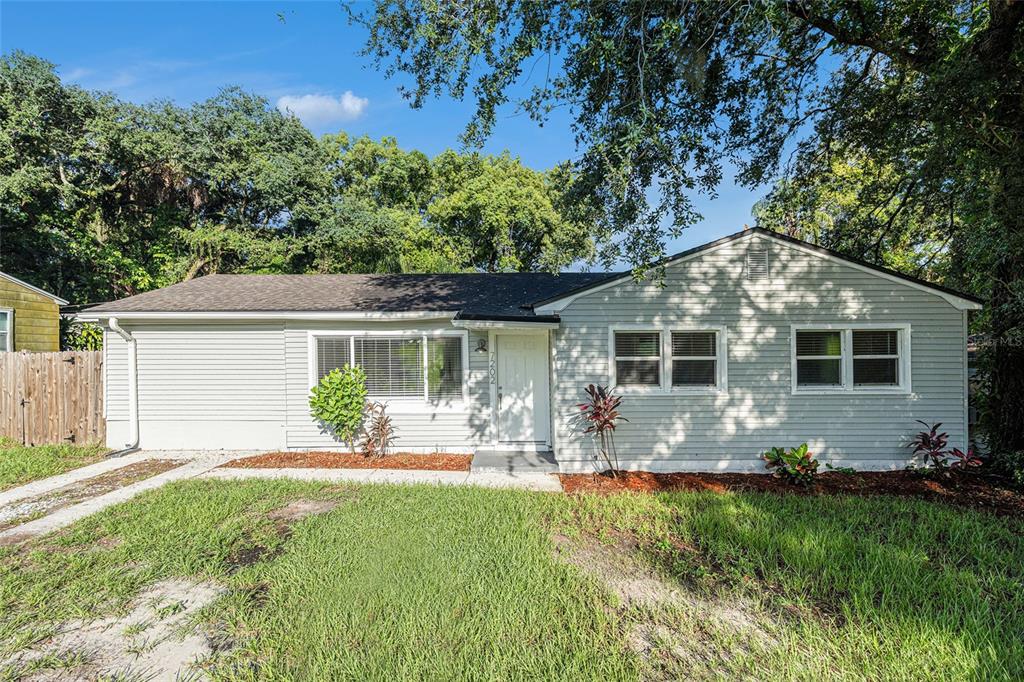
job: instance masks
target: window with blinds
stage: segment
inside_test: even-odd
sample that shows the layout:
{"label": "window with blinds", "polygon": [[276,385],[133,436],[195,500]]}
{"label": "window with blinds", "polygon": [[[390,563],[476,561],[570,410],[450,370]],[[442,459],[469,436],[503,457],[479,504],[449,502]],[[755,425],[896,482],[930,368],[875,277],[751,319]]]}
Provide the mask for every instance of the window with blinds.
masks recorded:
{"label": "window with blinds", "polygon": [[427,375],[428,397],[435,400],[458,399],[463,398],[463,374],[462,339],[457,337],[430,337],[427,342],[428,356]]}
{"label": "window with blinds", "polygon": [[316,353],[315,364],[317,381],[334,369],[350,365],[360,365],[366,376],[367,395],[370,399],[427,398],[434,400],[462,399],[463,395],[464,367],[462,336],[433,337],[422,335],[402,335],[398,336],[316,336]]}
{"label": "window with blinds", "polygon": [[354,342],[354,360],[363,370],[366,376],[367,395],[371,398],[389,398],[424,397],[424,379],[423,338],[417,337],[398,336],[396,337],[355,337]]}
{"label": "window with blinds", "polygon": [[346,365],[351,365],[351,336],[331,336],[329,337],[317,337],[316,342],[317,351],[316,364],[316,376],[317,382],[333,370],[338,368],[342,368]]}
{"label": "window with blinds", "polygon": [[900,382],[899,371],[899,353],[898,332],[894,330],[854,330],[852,334],[853,374],[853,382],[855,386],[898,386]]}
{"label": "window with blinds", "polygon": [[843,383],[842,374],[842,358],[843,352],[842,331],[796,331],[796,342],[797,386],[802,387],[841,387]]}
{"label": "window with blinds", "polygon": [[905,366],[903,355],[909,329],[865,329],[864,328],[797,329],[794,338],[794,348],[796,388],[836,388],[845,390],[898,389],[909,389],[909,366]]}
{"label": "window with blinds", "polygon": [[614,337],[616,384],[620,386],[661,386],[661,332],[626,332],[616,331]]}
{"label": "window with blinds", "polygon": [[695,332],[672,332],[671,337],[671,378],[673,387],[702,386],[715,386],[717,382],[717,333],[713,331],[699,331]]}

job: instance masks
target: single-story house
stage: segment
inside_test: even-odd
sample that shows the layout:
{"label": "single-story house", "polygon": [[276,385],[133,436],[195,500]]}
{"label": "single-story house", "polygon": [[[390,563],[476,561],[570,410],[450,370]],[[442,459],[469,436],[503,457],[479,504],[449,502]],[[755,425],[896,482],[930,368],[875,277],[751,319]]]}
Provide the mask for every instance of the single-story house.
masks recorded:
{"label": "single-story house", "polygon": [[623,399],[616,445],[622,468],[656,470],[762,470],[759,454],[770,446],[808,443],[817,456],[838,466],[879,469],[905,466],[909,456],[905,443],[921,421],[942,422],[953,446],[964,447],[967,433],[967,312],[982,307],[976,298],[842,256],[799,240],[754,228],[666,258],[663,279],[638,281],[629,273],[374,275],[212,275],[95,307],[80,315],[106,326],[106,429],[111,447],[138,444],[143,448],[310,449],[343,448],[311,418],[307,401],[311,387],[330,369],[354,362],[365,370],[370,398],[388,403],[402,451],[551,451],[563,471],[592,471],[595,446],[576,421],[587,384],[610,385]]}
{"label": "single-story house", "polygon": [[0,352],[21,351],[54,352],[60,350],[60,306],[68,303],[67,301],[3,272],[0,272]]}

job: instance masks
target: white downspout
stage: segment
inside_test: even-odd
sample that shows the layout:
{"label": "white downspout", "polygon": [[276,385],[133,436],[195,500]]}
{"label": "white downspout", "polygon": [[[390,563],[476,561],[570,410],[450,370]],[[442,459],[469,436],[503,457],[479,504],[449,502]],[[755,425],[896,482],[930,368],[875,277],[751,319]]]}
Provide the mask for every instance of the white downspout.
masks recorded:
{"label": "white downspout", "polygon": [[112,454],[121,454],[138,449],[139,443],[138,387],[137,366],[137,348],[136,339],[119,325],[116,316],[108,319],[108,326],[128,343],[128,389],[129,411],[130,433],[129,442],[124,450]]}

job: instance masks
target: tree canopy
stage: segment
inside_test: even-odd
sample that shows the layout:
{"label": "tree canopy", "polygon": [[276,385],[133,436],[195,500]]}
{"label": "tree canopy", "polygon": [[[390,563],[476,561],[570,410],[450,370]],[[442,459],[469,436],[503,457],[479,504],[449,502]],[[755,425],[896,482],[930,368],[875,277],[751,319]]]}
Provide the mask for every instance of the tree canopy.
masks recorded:
{"label": "tree canopy", "polygon": [[[819,230],[823,239],[845,250],[912,271],[928,260],[964,263],[961,253],[983,257],[965,262],[969,268],[985,267],[981,273],[952,268],[932,272],[989,297],[985,328],[990,342],[989,436],[995,451],[1024,451],[1024,305],[1024,3],[1007,0],[765,0],[724,3],[691,1],[479,0],[458,6],[417,0],[379,0],[353,17],[370,30],[365,50],[387,73],[411,76],[406,93],[414,107],[439,94],[474,97],[477,111],[466,126],[465,140],[476,144],[490,134],[501,106],[511,103],[541,122],[558,106],[570,109],[579,148],[571,197],[599,207],[598,244],[606,260],[622,254],[637,267],[663,254],[666,239],[697,220],[693,193],[714,194],[727,165],[735,166],[739,183],[753,187],[784,177],[758,215],[779,229],[796,217],[801,232]],[[854,172],[855,195],[838,179]]]}
{"label": "tree canopy", "polygon": [[17,51],[0,59],[0,268],[79,304],[128,295],[213,272],[434,272],[472,270],[557,269],[594,253],[589,223],[567,207],[563,196],[572,179],[564,167],[536,172],[508,153],[497,156],[445,152],[433,159],[417,151],[402,150],[395,139],[352,138],[343,133],[315,137],[295,117],[281,113],[262,98],[231,87],[207,101],[184,107],[163,101],[140,106],[62,83],[49,62]]}

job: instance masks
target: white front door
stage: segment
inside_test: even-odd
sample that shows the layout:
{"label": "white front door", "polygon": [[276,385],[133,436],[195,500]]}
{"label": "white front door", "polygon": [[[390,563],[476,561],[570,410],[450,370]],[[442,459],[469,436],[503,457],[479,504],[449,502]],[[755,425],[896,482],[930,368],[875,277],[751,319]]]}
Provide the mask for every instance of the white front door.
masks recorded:
{"label": "white front door", "polygon": [[497,334],[496,338],[497,360],[497,413],[498,441],[504,444],[543,444],[549,437],[548,349],[547,334]]}

